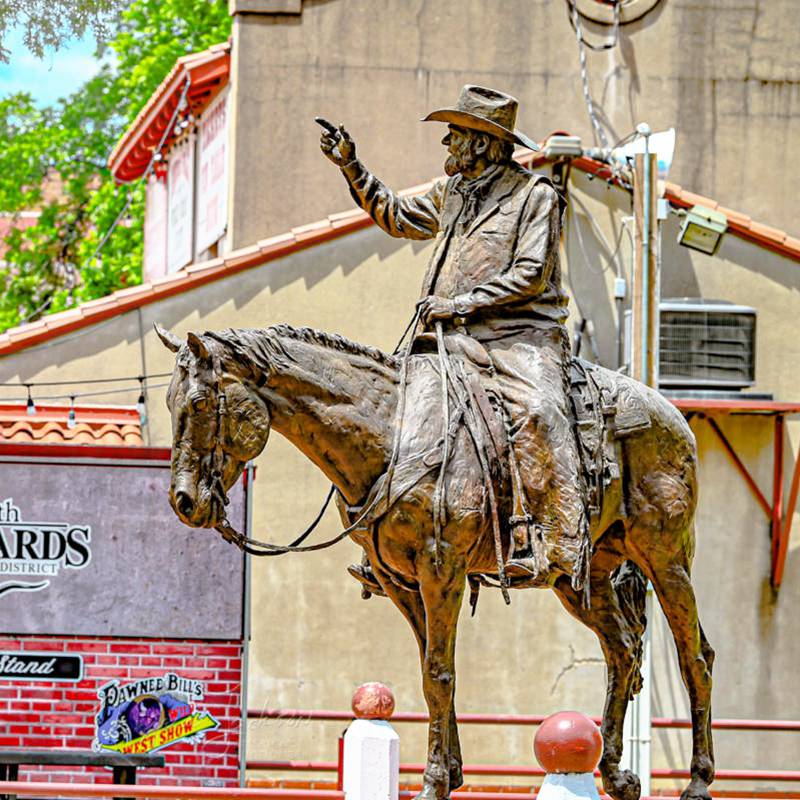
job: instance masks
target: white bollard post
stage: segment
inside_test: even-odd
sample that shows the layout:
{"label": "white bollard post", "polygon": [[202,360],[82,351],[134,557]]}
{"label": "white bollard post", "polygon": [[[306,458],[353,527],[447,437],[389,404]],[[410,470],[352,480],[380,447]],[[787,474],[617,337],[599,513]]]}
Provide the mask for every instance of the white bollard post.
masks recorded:
{"label": "white bollard post", "polygon": [[386,685],[372,682],[364,684],[357,689],[352,698],[352,709],[356,718],[350,725],[344,735],[343,778],[343,789],[346,800],[397,800],[399,791],[399,773],[400,759],[399,736],[388,721],[394,710],[394,697]]}
{"label": "white bollard post", "polygon": [[554,714],[543,721],[534,739],[534,748],[537,759],[547,773],[537,796],[537,800],[600,800],[593,772],[602,754],[602,738],[599,730],[592,720],[580,712],[569,711]]}

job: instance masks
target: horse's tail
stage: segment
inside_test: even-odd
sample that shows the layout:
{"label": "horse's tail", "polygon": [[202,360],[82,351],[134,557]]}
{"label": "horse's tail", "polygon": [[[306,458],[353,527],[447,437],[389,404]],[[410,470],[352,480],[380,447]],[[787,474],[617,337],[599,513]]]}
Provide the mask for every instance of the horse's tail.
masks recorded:
{"label": "horse's tail", "polygon": [[639,567],[632,561],[624,561],[615,571],[612,575],[612,584],[616,592],[619,604],[624,616],[633,639],[633,674],[630,686],[630,698],[632,699],[642,689],[642,679],[641,670],[643,655],[643,638],[647,623],[646,604],[647,580]]}

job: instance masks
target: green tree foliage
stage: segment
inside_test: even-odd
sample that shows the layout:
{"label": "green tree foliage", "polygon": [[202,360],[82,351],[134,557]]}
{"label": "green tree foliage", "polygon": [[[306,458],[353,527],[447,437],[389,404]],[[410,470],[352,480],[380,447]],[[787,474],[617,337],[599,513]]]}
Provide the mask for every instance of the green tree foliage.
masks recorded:
{"label": "green tree foliage", "polygon": [[[144,186],[117,186],[104,164],[113,146],[179,57],[228,39],[231,25],[226,0],[135,0],[121,14],[108,45],[115,55],[113,62],[71,96],[50,107],[38,108],[28,94],[17,94],[0,100],[0,211],[11,215],[36,207],[42,212],[36,225],[14,229],[6,236],[0,271],[0,330],[140,282],[143,245]],[[97,257],[92,257],[116,218],[122,218]],[[60,183],[60,191],[49,191],[48,187]]]}
{"label": "green tree foliage", "polygon": [[98,42],[104,42],[122,6],[122,0],[4,0],[0,5],[0,61],[8,62],[11,54],[2,44],[9,30],[18,26],[24,30],[24,43],[28,50],[40,58],[49,50],[56,50],[71,38],[81,38],[90,29]]}

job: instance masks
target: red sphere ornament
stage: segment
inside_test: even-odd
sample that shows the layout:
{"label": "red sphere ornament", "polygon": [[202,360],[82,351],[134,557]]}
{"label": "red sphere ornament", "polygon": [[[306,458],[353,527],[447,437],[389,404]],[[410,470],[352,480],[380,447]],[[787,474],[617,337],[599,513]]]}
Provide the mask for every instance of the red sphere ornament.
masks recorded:
{"label": "red sphere ornament", "polygon": [[600,731],[596,724],[585,714],[575,711],[563,711],[551,715],[545,719],[537,731],[534,741],[534,752],[539,763],[549,774],[580,773],[591,773],[597,765],[602,754],[603,743]]}
{"label": "red sphere ornament", "polygon": [[367,682],[357,688],[352,697],[351,707],[356,719],[379,719],[388,720],[393,714],[395,707],[395,700],[390,688],[379,682]]}

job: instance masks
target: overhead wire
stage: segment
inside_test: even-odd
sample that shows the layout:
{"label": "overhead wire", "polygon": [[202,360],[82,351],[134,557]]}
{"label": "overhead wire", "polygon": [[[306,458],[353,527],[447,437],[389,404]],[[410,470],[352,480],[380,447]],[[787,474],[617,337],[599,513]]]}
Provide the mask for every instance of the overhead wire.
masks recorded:
{"label": "overhead wire", "polygon": [[[623,235],[627,233],[630,237],[630,233],[625,225],[621,225],[613,249],[609,244],[597,220],[588,208],[574,193],[570,200],[578,205],[592,226],[596,235],[609,255],[606,259],[606,264],[598,271],[590,266],[590,261],[585,247],[580,229],[580,225],[575,219],[576,235],[585,261],[591,272],[598,274],[605,272],[611,267],[613,261],[615,274],[619,276],[626,271],[621,261],[617,259],[620,249]],[[569,210],[574,219],[575,212],[570,204]]]}
{"label": "overhead wire", "polygon": [[580,16],[576,0],[567,0],[569,8],[569,18],[577,39],[579,55],[580,71],[584,99],[593,129],[595,138],[595,143],[604,148],[608,148],[608,140],[605,132],[596,114],[589,86],[587,62],[585,47],[596,51],[613,49],[617,45],[619,36],[619,16],[621,0],[614,0],[614,18],[613,37],[611,41],[599,46],[592,45],[584,39]]}
{"label": "overhead wire", "polygon": [[109,383],[129,381],[140,381],[171,376],[172,372],[166,372],[147,375],[136,375],[107,378],[97,378],[79,379],[55,381],[29,381],[7,382],[0,383],[0,387],[8,387],[61,386],[92,384]]}
{"label": "overhead wire", "polygon": [[[68,400],[74,401],[80,398],[95,397],[128,393],[139,393],[139,386],[116,389],[88,392],[53,395],[41,395],[36,397],[37,401]],[[28,397],[13,398],[0,398],[0,404],[18,404],[27,403]],[[147,385],[148,391],[169,386],[169,380],[161,383]]]}

